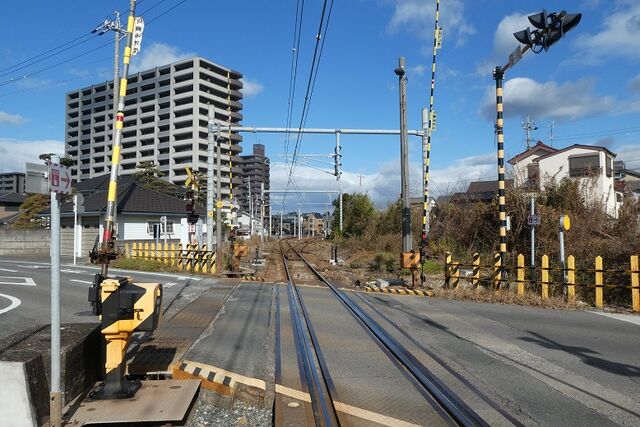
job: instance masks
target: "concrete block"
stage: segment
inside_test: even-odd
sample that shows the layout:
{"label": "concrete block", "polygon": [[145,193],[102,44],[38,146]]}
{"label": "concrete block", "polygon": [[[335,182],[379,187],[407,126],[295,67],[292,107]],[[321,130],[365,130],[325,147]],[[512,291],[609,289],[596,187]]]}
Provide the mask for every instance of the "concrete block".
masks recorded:
{"label": "concrete block", "polygon": [[[50,355],[50,329],[48,325],[15,334],[0,341],[0,372],[3,385],[0,389],[0,399],[0,414],[7,414],[2,405],[6,405],[17,417],[24,418],[27,408],[29,412],[28,418],[36,421],[33,425],[41,425],[49,413]],[[78,396],[91,388],[102,377],[104,346],[98,323],[79,323],[77,324],[63,324],[61,330],[61,362],[63,405],[68,404]],[[9,389],[4,387],[7,372],[11,372],[14,378],[18,378]]]}

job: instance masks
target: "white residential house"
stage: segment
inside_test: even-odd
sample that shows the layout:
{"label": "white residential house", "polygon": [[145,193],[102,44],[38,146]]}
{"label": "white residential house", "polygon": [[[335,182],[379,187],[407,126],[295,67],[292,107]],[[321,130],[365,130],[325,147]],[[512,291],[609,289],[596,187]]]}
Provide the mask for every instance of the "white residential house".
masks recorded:
{"label": "white residential house", "polygon": [[561,149],[557,149],[540,142],[509,160],[513,168],[514,186],[535,191],[544,190],[544,184],[550,180],[559,181],[566,177],[580,180],[580,189],[586,200],[595,203],[602,203],[610,216],[617,217],[622,200],[622,194],[615,191],[614,183],[613,160],[617,156],[605,147],[575,144]]}

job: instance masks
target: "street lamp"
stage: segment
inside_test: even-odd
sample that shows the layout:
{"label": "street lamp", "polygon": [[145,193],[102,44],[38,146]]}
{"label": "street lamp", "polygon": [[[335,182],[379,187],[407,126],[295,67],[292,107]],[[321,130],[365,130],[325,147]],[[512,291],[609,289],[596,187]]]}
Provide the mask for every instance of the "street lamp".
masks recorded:
{"label": "street lamp", "polygon": [[498,172],[499,218],[500,254],[500,273],[499,281],[506,280],[506,272],[505,267],[507,247],[506,233],[507,229],[505,194],[504,138],[503,130],[504,126],[503,107],[503,87],[504,73],[518,62],[526,51],[530,50],[536,53],[546,51],[563,37],[565,33],[571,30],[580,22],[581,14],[569,14],[565,11],[547,14],[544,10],[528,17],[531,24],[536,28],[532,31],[529,26],[524,30],[514,33],[515,38],[525,47],[519,46],[510,54],[508,63],[503,66],[497,66],[493,71],[493,77],[496,83],[496,108],[497,114],[495,130],[497,138]]}

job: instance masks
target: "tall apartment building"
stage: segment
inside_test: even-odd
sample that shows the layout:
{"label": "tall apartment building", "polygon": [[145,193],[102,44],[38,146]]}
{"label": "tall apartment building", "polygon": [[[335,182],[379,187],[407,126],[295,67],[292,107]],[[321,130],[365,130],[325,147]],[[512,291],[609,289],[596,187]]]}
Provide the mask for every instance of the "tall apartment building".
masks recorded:
{"label": "tall apartment building", "polygon": [[[258,209],[260,205],[261,187],[263,183],[265,191],[270,188],[270,173],[269,160],[265,153],[265,148],[263,144],[253,144],[253,151],[251,155],[240,156],[241,162],[241,179],[240,190],[238,196],[238,201],[242,210],[249,212],[249,180],[251,184],[251,195],[253,200],[253,204],[256,208],[256,215],[261,214]],[[265,215],[269,214],[269,193],[266,193],[264,202],[265,206]]]}
{"label": "tall apartment building", "polygon": [[[206,173],[207,166],[208,105],[215,105],[216,120],[238,126],[242,119],[242,74],[200,57],[194,57],[130,75],[125,100],[125,119],[122,135],[121,174],[125,175],[134,173],[138,164],[144,161],[153,161],[171,182],[180,185],[187,179],[185,166]],[[66,96],[65,154],[77,162],[72,168],[73,178],[78,182],[110,172],[113,119],[113,82],[109,81],[69,92]],[[238,155],[242,149],[239,144],[242,138],[239,134],[222,132],[221,137],[223,195],[229,195],[230,172],[233,172],[233,187],[239,183],[240,168]]]}
{"label": "tall apartment building", "polygon": [[13,172],[11,173],[0,173],[0,192],[14,192],[20,194],[25,193],[25,173]]}

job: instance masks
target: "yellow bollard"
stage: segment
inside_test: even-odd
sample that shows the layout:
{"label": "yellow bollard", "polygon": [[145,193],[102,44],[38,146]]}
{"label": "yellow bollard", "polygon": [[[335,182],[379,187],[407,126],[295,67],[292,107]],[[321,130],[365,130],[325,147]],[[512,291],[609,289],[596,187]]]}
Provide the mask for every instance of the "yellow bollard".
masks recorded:
{"label": "yellow bollard", "polygon": [[517,295],[524,295],[525,270],[525,258],[523,254],[519,254],[517,258]]}
{"label": "yellow bollard", "polygon": [[567,293],[568,301],[573,302],[575,301],[576,291],[575,266],[575,256],[571,255],[567,257]]}
{"label": "yellow bollard", "polygon": [[541,263],[541,295],[542,299],[549,299],[549,259],[548,255],[543,255]]}
{"label": "yellow bollard", "polygon": [[597,256],[595,260],[595,303],[596,307],[601,308],[603,307],[603,260],[601,256]]}
{"label": "yellow bollard", "polygon": [[134,258],[138,257],[138,244],[135,242],[133,242],[132,247],[132,257]]}
{"label": "yellow bollard", "polygon": [[183,260],[183,247],[181,243],[179,244],[178,245],[178,252],[176,253],[178,260],[178,265],[183,271],[185,267]]}
{"label": "yellow bollard", "polygon": [[148,242],[145,242],[144,245],[144,258],[145,260],[149,259],[149,246]]}
{"label": "yellow bollard", "polygon": [[453,287],[454,289],[458,287],[459,286],[460,272],[459,266],[460,262],[454,262],[452,263],[453,277]]}
{"label": "yellow bollard", "polygon": [[632,307],[634,311],[639,312],[640,310],[640,277],[639,258],[636,254],[631,257],[631,275],[632,297]]}
{"label": "yellow bollard", "polygon": [[496,253],[494,256],[494,288],[497,292],[499,290],[502,279],[501,264],[501,260],[500,253]]}
{"label": "yellow bollard", "polygon": [[157,250],[155,242],[152,242],[150,246],[151,246],[151,258],[154,260],[156,260],[157,256]]}
{"label": "yellow bollard", "polygon": [[479,253],[474,253],[473,258],[473,274],[471,282],[472,282],[473,287],[477,287],[479,283],[480,279],[480,257]]}
{"label": "yellow bollard", "polygon": [[446,252],[445,255],[445,264],[444,268],[445,278],[445,288],[449,288],[450,285],[451,271],[452,256],[450,252]]}
{"label": "yellow bollard", "polygon": [[168,243],[165,242],[163,245],[162,256],[162,260],[165,265],[168,265],[169,263],[168,250]]}
{"label": "yellow bollard", "polygon": [[131,258],[130,253],[129,243],[127,242],[125,242],[125,258]]}
{"label": "yellow bollard", "polygon": [[170,244],[169,259],[169,265],[173,267],[175,264],[175,244],[173,243]]}
{"label": "yellow bollard", "polygon": [[193,261],[194,257],[193,250],[193,245],[188,243],[187,248],[187,262],[188,270],[189,272],[193,272]]}

